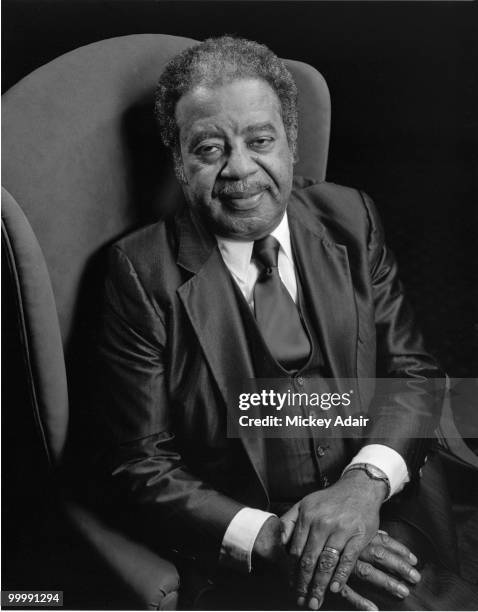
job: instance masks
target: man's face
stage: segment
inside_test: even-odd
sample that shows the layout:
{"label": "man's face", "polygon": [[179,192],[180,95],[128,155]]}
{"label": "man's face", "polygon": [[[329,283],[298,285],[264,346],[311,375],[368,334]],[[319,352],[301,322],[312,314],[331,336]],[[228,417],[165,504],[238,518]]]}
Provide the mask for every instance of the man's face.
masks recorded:
{"label": "man's face", "polygon": [[176,108],[176,117],[180,139],[180,150],[185,181],[184,190],[189,203],[203,216],[214,233],[226,237],[241,240],[256,240],[268,234],[279,224],[287,205],[292,186],[293,156],[288,143],[282,119],[279,99],[271,87],[265,82],[255,79],[243,79],[212,88],[200,86],[185,94],[179,101]]}

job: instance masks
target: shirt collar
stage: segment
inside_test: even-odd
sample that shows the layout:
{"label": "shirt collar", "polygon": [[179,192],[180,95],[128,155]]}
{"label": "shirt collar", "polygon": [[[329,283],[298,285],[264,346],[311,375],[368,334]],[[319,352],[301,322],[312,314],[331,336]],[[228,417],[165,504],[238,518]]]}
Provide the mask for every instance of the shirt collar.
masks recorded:
{"label": "shirt collar", "polygon": [[282,249],[290,261],[292,262],[292,253],[289,227],[287,213],[285,213],[280,223],[271,233],[272,236],[277,239]]}
{"label": "shirt collar", "polygon": [[[216,235],[218,246],[224,261],[229,269],[237,276],[244,280],[247,276],[248,268],[251,260],[254,241],[242,241],[227,239]],[[292,253],[288,220],[286,212],[282,218],[279,224],[270,234],[277,239],[283,251],[292,263]]]}

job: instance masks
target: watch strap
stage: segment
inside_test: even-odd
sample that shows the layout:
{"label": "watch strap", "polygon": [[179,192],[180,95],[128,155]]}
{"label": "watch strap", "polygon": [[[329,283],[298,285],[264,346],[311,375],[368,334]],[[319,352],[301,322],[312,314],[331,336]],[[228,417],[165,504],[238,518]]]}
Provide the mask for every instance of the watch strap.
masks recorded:
{"label": "watch strap", "polygon": [[354,463],[347,466],[342,472],[342,476],[348,472],[355,470],[361,470],[365,472],[370,478],[374,480],[378,480],[384,482],[386,486],[386,496],[384,500],[385,502],[389,499],[391,495],[391,488],[390,481],[387,475],[379,468],[369,463]]}

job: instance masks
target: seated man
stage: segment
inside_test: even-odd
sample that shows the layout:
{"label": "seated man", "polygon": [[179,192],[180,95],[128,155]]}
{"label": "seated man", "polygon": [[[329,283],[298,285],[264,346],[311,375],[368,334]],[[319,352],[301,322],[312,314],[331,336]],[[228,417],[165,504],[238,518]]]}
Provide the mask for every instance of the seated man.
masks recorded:
{"label": "seated man", "polygon": [[[156,112],[164,143],[170,148],[187,204],[174,218],[151,225],[118,242],[111,251],[100,352],[104,395],[103,407],[111,440],[104,457],[114,498],[131,511],[131,521],[177,563],[187,584],[190,576],[202,576],[207,589],[183,589],[184,606],[233,608],[350,607],[370,610],[380,606],[436,609],[443,587],[424,571],[421,583],[416,561],[439,555],[445,573],[454,568],[451,547],[438,549],[447,518],[437,514],[441,493],[435,481],[430,494],[420,475],[440,413],[440,397],[427,392],[419,393],[419,404],[404,397],[375,408],[375,417],[361,437],[321,439],[316,432],[301,438],[232,437],[227,435],[227,415],[233,408],[232,390],[234,381],[267,378],[285,380],[296,390],[310,391],[315,381],[346,378],[404,378],[418,384],[444,376],[426,350],[399,282],[395,261],[386,246],[375,208],[366,194],[344,187],[293,176],[298,126],[296,85],[282,61],[264,46],[246,40],[224,37],[205,41],[173,58],[161,76],[156,97]],[[471,592],[464,587],[443,605],[466,607]],[[372,400],[365,391],[362,400],[366,410]]]}

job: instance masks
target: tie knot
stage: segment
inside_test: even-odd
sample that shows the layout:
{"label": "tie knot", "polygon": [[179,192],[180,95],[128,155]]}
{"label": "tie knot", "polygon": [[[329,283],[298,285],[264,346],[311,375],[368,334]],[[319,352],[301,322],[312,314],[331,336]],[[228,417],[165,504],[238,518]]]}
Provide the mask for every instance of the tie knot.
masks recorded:
{"label": "tie knot", "polygon": [[253,252],[254,256],[258,259],[265,268],[277,267],[278,263],[278,254],[280,246],[279,242],[271,235],[269,235],[261,239],[254,242]]}

